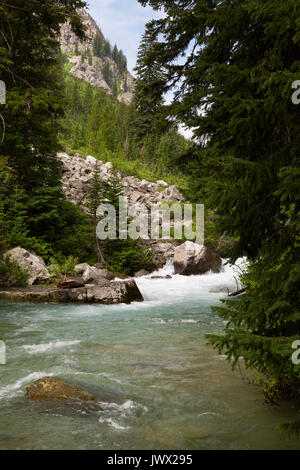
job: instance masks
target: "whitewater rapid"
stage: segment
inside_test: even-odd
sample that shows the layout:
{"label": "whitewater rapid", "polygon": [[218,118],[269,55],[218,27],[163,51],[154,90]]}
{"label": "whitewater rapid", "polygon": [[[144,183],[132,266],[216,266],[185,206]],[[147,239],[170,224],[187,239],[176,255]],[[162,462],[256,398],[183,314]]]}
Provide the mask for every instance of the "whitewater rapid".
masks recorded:
{"label": "whitewater rapid", "polygon": [[[234,265],[230,264],[227,259],[223,259],[223,267],[221,273],[216,273],[210,272],[203,275],[195,275],[189,276],[175,275],[174,270],[173,259],[169,259],[164,268],[161,269],[150,275],[135,279],[140,290],[144,298],[145,302],[152,302],[162,304],[178,304],[185,303],[188,299],[188,302],[193,303],[203,299],[210,299],[214,300],[225,296],[229,293],[239,290],[242,286],[240,279],[241,274],[247,269],[247,258],[240,258]],[[152,279],[154,275],[163,277],[159,279]],[[165,276],[172,276],[172,279],[164,279]]]}

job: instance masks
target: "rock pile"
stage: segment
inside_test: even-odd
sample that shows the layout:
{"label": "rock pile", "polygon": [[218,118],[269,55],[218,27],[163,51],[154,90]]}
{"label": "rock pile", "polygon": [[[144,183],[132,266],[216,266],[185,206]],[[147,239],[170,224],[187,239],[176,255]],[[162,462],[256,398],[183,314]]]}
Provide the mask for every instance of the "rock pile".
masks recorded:
{"label": "rock pile", "polygon": [[[62,177],[62,186],[64,194],[68,200],[83,209],[93,176],[96,163],[100,170],[100,177],[103,182],[107,182],[111,174],[113,167],[111,162],[104,163],[95,159],[95,158],[89,155],[86,159],[78,153],[71,157],[65,153],[60,153],[57,155],[61,165]],[[165,181],[158,181],[154,183],[131,176],[126,176],[122,178],[119,173],[124,190],[124,194],[128,199],[129,205],[140,204],[145,204],[148,208],[154,205],[169,202],[184,202],[184,198],[175,185],[169,186]]]}

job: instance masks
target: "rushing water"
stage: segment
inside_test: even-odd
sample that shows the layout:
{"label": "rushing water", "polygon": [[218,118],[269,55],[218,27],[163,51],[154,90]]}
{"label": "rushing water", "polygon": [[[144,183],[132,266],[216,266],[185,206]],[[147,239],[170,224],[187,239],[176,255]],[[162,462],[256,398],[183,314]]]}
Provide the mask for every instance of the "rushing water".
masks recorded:
{"label": "rushing water", "polygon": [[[0,366],[0,449],[234,449],[299,449],[299,441],[286,441],[276,428],[279,423],[288,422],[294,419],[293,411],[286,405],[279,408],[265,405],[261,393],[237,372],[233,373],[224,356],[220,356],[206,344],[205,333],[221,333],[225,323],[211,312],[211,306],[218,304],[223,290],[236,288],[236,270],[228,265],[223,273],[189,277],[175,276],[170,280],[141,278],[137,281],[146,302],[114,306],[68,305],[0,304],[0,338],[6,341],[8,364]],[[28,384],[46,375],[56,376],[83,384],[92,390],[96,388],[103,399],[93,406],[33,403],[26,400],[24,392]],[[158,274],[173,273],[170,264]]]}

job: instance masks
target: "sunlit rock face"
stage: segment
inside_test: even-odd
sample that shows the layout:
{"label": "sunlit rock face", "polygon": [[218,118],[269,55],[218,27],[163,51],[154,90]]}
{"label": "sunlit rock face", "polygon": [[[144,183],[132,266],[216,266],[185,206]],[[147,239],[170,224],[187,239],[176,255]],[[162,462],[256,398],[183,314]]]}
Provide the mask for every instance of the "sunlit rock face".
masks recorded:
{"label": "sunlit rock face", "polygon": [[174,268],[175,274],[188,275],[193,275],[204,274],[210,271],[218,274],[222,268],[222,260],[218,254],[208,247],[191,242],[192,241],[188,241],[177,247],[175,251],[174,262]]}
{"label": "sunlit rock face", "polygon": [[[118,80],[121,92],[118,97],[119,101],[130,104],[133,98],[133,94],[135,86],[135,81],[133,77],[128,71],[121,73],[116,62],[112,58],[105,56],[100,58],[93,55],[93,46],[95,38],[98,34],[102,41],[105,41],[103,34],[95,21],[84,9],[80,9],[82,20],[86,30],[86,38],[83,42],[74,34],[69,23],[66,23],[61,27],[59,40],[62,52],[68,56],[68,60],[73,65],[69,72],[76,77],[89,83],[94,87],[104,89],[108,94],[112,94],[112,87],[105,79],[103,73],[103,68],[108,66],[111,74],[111,78],[113,82]],[[81,55],[88,53],[90,56],[90,61],[87,56],[82,59]]]}

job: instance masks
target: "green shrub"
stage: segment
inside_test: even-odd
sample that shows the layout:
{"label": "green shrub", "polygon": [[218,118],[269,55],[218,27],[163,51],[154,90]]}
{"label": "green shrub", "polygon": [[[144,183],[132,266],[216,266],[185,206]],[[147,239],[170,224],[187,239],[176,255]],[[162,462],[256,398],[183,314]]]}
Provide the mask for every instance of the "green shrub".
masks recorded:
{"label": "green shrub", "polygon": [[154,269],[155,265],[153,261],[153,253],[142,246],[140,242],[117,240],[110,243],[103,248],[104,256],[106,260],[106,265],[108,269],[121,275],[132,276],[136,272],[142,269],[150,271]]}
{"label": "green shrub", "polygon": [[52,277],[57,278],[61,277],[63,275],[74,275],[74,269],[75,267],[78,263],[78,258],[72,257],[74,256],[69,256],[67,257],[61,256],[60,259],[55,258],[51,258],[51,263],[49,267],[49,271]]}
{"label": "green shrub", "polygon": [[10,256],[6,256],[0,263],[0,287],[8,287],[13,286],[18,287],[22,287],[26,286],[28,277],[27,271],[22,270],[16,262],[11,260]]}

